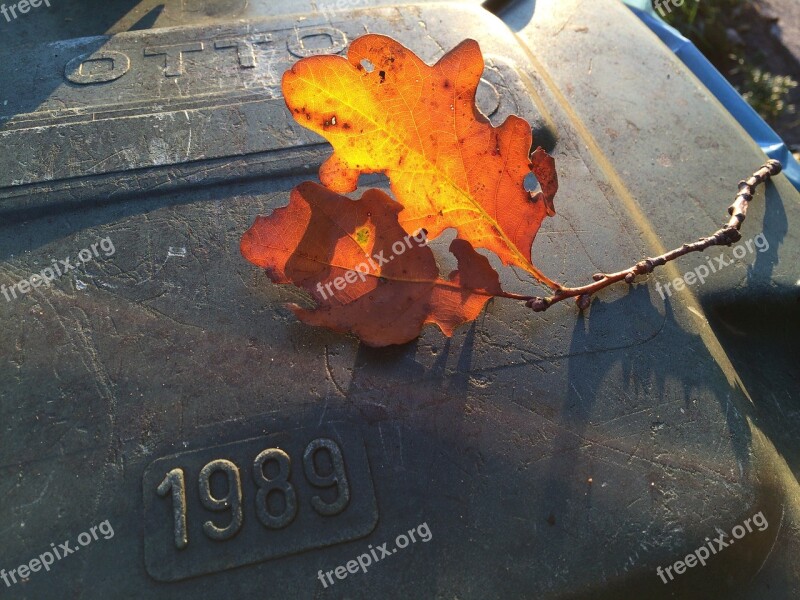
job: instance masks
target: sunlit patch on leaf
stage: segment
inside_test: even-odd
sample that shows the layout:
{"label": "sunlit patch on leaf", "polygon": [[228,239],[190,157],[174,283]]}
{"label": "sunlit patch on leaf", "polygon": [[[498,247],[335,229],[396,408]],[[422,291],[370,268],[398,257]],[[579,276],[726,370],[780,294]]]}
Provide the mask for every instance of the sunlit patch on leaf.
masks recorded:
{"label": "sunlit patch on leaf", "polygon": [[370,233],[369,228],[363,227],[356,230],[356,240],[360,246],[365,247],[368,242],[370,238]]}

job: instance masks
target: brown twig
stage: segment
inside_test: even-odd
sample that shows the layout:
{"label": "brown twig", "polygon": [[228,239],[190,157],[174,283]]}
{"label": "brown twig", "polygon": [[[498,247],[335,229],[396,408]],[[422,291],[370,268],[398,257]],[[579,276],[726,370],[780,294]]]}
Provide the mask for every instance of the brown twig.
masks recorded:
{"label": "brown twig", "polygon": [[628,269],[610,274],[598,273],[593,276],[594,282],[588,285],[572,288],[560,288],[550,297],[528,297],[512,294],[507,296],[527,301],[525,305],[537,312],[546,310],[555,303],[574,297],[581,311],[588,308],[591,302],[591,296],[598,291],[621,280],[631,285],[637,276],[651,273],[655,268],[691,252],[700,252],[712,246],[724,245],[728,246],[741,240],[740,228],[746,217],[748,204],[753,197],[757,186],[779,173],[782,167],[779,161],[770,160],[748,179],[739,182],[739,191],[733,203],[728,210],[730,217],[726,225],[710,236],[702,238],[693,243],[688,243],[656,257],[644,259]]}

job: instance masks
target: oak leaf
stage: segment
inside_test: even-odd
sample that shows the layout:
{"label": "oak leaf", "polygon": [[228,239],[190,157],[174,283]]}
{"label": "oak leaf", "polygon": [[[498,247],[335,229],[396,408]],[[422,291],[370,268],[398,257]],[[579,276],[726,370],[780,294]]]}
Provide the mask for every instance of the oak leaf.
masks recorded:
{"label": "oak leaf", "polygon": [[356,335],[367,345],[380,346],[405,343],[419,336],[424,323],[435,323],[448,337],[461,324],[475,319],[490,298],[502,293],[498,276],[487,260],[463,240],[453,240],[450,249],[457,259],[459,267],[448,279],[442,279],[432,251],[427,245],[423,231],[411,237],[399,224],[397,217],[401,207],[384,192],[375,189],[367,190],[358,202],[339,195],[315,183],[306,182],[292,190],[289,204],[272,212],[269,216],[259,216],[240,241],[241,252],[246,259],[265,269],[272,282],[284,284],[291,283],[310,292],[317,306],[310,310],[294,305],[289,306],[302,322]]}
{"label": "oak leaf", "polygon": [[[560,288],[531,263],[531,245],[545,216],[552,215],[557,178],[552,158],[539,148],[531,158],[532,135],[530,125],[513,114],[496,129],[477,109],[474,97],[485,65],[477,41],[465,40],[431,67],[396,41],[383,35],[367,34],[353,41],[346,56],[316,56],[299,60],[283,77],[282,86],[286,103],[299,123],[327,138],[335,152],[322,166],[318,177],[326,187],[341,194],[355,190],[361,173],[383,172],[390,178],[392,191],[403,208],[398,220],[407,232],[425,227],[431,240],[450,227],[457,229],[459,238],[495,253],[505,264],[518,266],[555,290]],[[533,171],[543,190],[532,196],[524,187],[525,177]]]}

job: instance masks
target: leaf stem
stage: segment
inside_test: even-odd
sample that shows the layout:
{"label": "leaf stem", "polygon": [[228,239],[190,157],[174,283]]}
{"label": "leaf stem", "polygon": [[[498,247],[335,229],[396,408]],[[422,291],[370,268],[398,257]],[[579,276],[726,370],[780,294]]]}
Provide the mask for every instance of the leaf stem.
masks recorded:
{"label": "leaf stem", "polygon": [[659,256],[647,258],[624,270],[614,273],[598,273],[593,276],[594,283],[574,288],[564,287],[556,290],[554,294],[548,297],[532,297],[504,292],[503,297],[526,301],[526,306],[540,313],[559,301],[574,297],[581,311],[588,308],[593,294],[615,283],[623,281],[631,285],[638,275],[649,274],[656,268],[691,252],[701,252],[712,246],[724,245],[728,246],[741,240],[740,228],[745,219],[749,202],[753,197],[757,187],[779,173],[782,168],[781,163],[776,160],[769,160],[748,179],[739,182],[739,191],[732,205],[728,208],[729,220],[723,227],[711,235],[692,243],[686,243]]}

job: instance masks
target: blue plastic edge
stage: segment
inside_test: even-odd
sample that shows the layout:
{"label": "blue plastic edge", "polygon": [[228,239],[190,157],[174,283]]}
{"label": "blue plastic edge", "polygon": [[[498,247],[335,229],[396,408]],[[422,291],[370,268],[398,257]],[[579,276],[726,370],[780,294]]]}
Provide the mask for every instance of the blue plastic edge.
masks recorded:
{"label": "blue plastic edge", "polygon": [[783,173],[800,192],[800,165],[782,139],[741,96],[733,86],[728,82],[693,44],[678,31],[658,18],[634,7],[628,6],[681,60],[701,81],[707,88],[726,108],[769,158],[780,161],[783,166]]}

